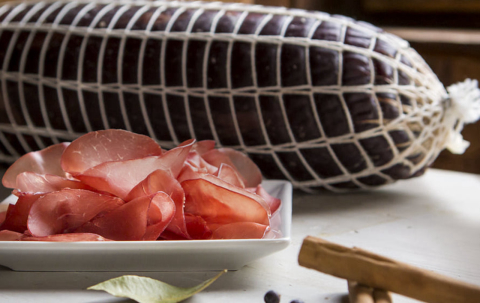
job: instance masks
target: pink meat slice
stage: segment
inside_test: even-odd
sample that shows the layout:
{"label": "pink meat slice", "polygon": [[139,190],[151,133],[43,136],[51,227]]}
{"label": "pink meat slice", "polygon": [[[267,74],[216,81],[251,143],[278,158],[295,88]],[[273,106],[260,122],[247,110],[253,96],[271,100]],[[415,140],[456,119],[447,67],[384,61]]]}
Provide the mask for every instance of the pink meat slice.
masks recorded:
{"label": "pink meat slice", "polygon": [[166,230],[161,234],[160,239],[165,240],[201,240],[210,239],[212,232],[208,226],[206,221],[201,217],[186,213],[185,216],[185,220],[188,232],[189,237],[188,238],[176,233]]}
{"label": "pink meat slice", "polygon": [[279,208],[281,204],[281,200],[270,195],[262,186],[263,185],[258,185],[255,190],[255,193],[263,198],[268,205],[272,214],[276,213]]}
{"label": "pink meat slice", "polygon": [[14,162],[5,173],[2,179],[2,184],[8,188],[15,188],[17,175],[23,172],[32,172],[40,174],[48,174],[57,175],[62,177],[66,177],[66,173],[62,169],[60,160],[63,153],[70,143],[59,143],[61,144],[56,144],[39,151],[31,152],[24,155]]}
{"label": "pink meat slice", "polygon": [[58,234],[42,237],[25,236],[20,240],[25,241],[34,241],[57,242],[82,242],[89,241],[87,242],[96,241],[94,242],[112,241],[109,239],[107,239],[99,235],[90,233],[71,233],[67,234]]}
{"label": "pink meat slice", "polygon": [[211,239],[262,239],[266,233],[269,229],[269,226],[252,222],[237,222],[220,226],[214,230],[211,236]]}
{"label": "pink meat slice", "polygon": [[210,164],[203,159],[199,153],[195,151],[191,151],[188,156],[186,160],[189,164],[203,171],[213,174],[217,172],[218,168],[218,167],[215,166]]}
{"label": "pink meat slice", "polygon": [[21,240],[24,235],[21,233],[16,232],[7,230],[3,230],[1,231],[0,232],[0,241],[16,241]]}
{"label": "pink meat slice", "polygon": [[256,164],[247,156],[243,153],[230,148],[222,148],[218,149],[211,150],[203,154],[202,158],[210,164],[220,168],[221,163],[225,163],[235,168],[244,181],[246,187],[255,187],[260,184],[262,180],[262,176],[261,172]]}
{"label": "pink meat slice", "polygon": [[213,233],[207,225],[207,223],[203,218],[199,216],[195,216],[191,214],[186,214],[185,219],[187,227],[188,232],[192,239],[209,239]]}
{"label": "pink meat slice", "polygon": [[190,140],[189,144],[183,145],[170,150],[161,156],[154,156],[138,159],[123,161],[106,162],[89,169],[83,173],[75,176],[82,182],[100,191],[108,192],[121,198],[126,199],[130,191],[154,171],[159,169],[169,171],[174,177],[178,176],[192,145],[194,141]]}
{"label": "pink meat slice", "polygon": [[92,189],[88,185],[84,184],[77,180],[69,179],[55,175],[47,174],[39,174],[31,172],[23,172],[17,176],[16,185],[17,192],[44,193],[56,191],[66,188],[77,189]]}
{"label": "pink meat slice", "polygon": [[106,238],[118,241],[127,240],[141,240],[145,234],[147,225],[148,210],[151,202],[151,197],[140,197],[125,204],[111,212],[90,221],[78,228],[75,232],[84,233],[91,233],[98,234]]}
{"label": "pink meat slice", "polygon": [[169,168],[173,176],[176,178],[179,174],[188,156],[190,151],[195,143],[195,139],[191,139],[181,143],[180,145],[166,152],[162,157],[164,159],[165,163],[169,163]]}
{"label": "pink meat slice", "polygon": [[210,164],[203,159],[200,155],[200,154],[195,151],[191,151],[188,155],[187,159],[186,160],[186,164],[188,164],[194,168],[198,171],[211,174],[217,174],[219,168]]}
{"label": "pink meat slice", "polygon": [[137,159],[152,156],[158,156],[162,155],[162,149],[154,140],[147,136],[137,134],[123,130],[115,129],[97,131],[86,134],[73,141],[63,154],[61,158],[61,165],[64,171],[68,172],[74,175],[81,173],[104,162]]}
{"label": "pink meat slice", "polygon": [[246,188],[242,179],[238,174],[236,169],[235,169],[231,166],[225,163],[222,163],[216,175],[220,179],[233,185],[242,188]]}
{"label": "pink meat slice", "polygon": [[203,140],[195,143],[192,149],[192,151],[196,151],[199,155],[201,155],[209,151],[214,149],[216,144],[215,141],[211,140]]}
{"label": "pink meat slice", "polygon": [[[163,192],[158,192],[152,197],[147,219],[147,226],[145,234],[142,240],[157,240],[163,232],[171,223],[174,218],[176,211],[176,205],[171,196]],[[155,221],[153,218],[155,215]],[[157,214],[160,213],[160,216]]]}
{"label": "pink meat slice", "polygon": [[0,229],[13,231],[23,233],[27,230],[27,222],[29,213],[32,206],[43,194],[21,193],[18,198],[16,204],[11,204],[9,205],[6,213],[5,220],[0,227]]}
{"label": "pink meat slice", "polygon": [[48,193],[40,197],[31,207],[27,224],[29,232],[34,236],[39,237],[43,237],[55,234],[61,234],[70,232],[102,213],[110,212],[124,204],[124,201],[116,197],[95,192],[79,189],[64,189],[60,191]]}
{"label": "pink meat slice", "polygon": [[164,192],[171,197],[174,202],[176,210],[172,220],[166,229],[188,239],[189,237],[185,223],[184,209],[185,199],[185,195],[183,189],[180,184],[172,175],[169,171],[157,170],[153,172],[131,190],[127,196],[126,201],[129,201],[135,198],[146,196],[150,196],[158,192]]}
{"label": "pink meat slice", "polygon": [[253,222],[268,225],[270,215],[268,207],[265,203],[262,198],[232,185],[213,176],[205,175],[203,179],[195,179],[183,181],[181,184],[184,189],[186,197],[185,212],[196,216],[200,216],[209,224],[215,223],[218,224],[224,224],[236,222]]}
{"label": "pink meat slice", "polygon": [[205,174],[206,173],[201,171],[204,171],[192,165],[188,162],[187,162],[180,173],[177,179],[180,183],[186,180],[202,178]]}
{"label": "pink meat slice", "polygon": [[76,232],[89,233],[95,233],[112,240],[123,241],[155,240],[165,228],[173,217],[174,210],[175,210],[173,201],[164,193],[157,193],[156,195],[140,197],[127,203],[115,210],[102,216],[96,218],[77,229]]}

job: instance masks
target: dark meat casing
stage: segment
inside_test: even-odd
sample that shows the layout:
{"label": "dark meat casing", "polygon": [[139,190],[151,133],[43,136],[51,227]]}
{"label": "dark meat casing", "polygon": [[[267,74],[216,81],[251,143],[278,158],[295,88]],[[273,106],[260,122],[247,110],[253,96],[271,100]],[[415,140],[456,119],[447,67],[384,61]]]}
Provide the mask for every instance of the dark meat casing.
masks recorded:
{"label": "dark meat casing", "polygon": [[153,137],[166,149],[192,137],[199,140],[212,139],[220,146],[232,147],[246,152],[259,166],[266,178],[290,179],[295,187],[307,189],[324,188],[338,190],[376,186],[421,174],[445,146],[447,130],[443,122],[445,89],[421,57],[404,41],[369,24],[323,13],[234,4],[164,1],[60,1],[46,2],[8,3],[0,7],[1,32],[0,37],[1,90],[0,95],[0,161],[12,162],[21,154],[63,141],[70,141],[87,132],[107,128],[121,128]]}

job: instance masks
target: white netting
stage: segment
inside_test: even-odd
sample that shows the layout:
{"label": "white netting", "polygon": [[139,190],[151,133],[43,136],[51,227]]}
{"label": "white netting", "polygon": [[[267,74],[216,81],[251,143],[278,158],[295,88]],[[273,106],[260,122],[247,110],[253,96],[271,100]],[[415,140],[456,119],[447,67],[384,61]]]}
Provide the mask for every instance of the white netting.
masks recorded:
{"label": "white netting", "polygon": [[372,26],[339,16],[316,12],[234,4],[165,1],[59,1],[53,2],[10,3],[0,7],[1,33],[0,37],[1,77],[0,123],[0,161],[11,162],[23,153],[77,137],[86,132],[104,128],[122,128],[152,136],[165,148],[173,147],[189,137],[215,140],[219,146],[228,146],[245,151],[257,162],[267,177],[289,179],[297,187],[308,189],[319,187],[335,190],[376,186],[421,173],[448,143],[456,140],[464,122],[474,121],[464,112],[444,117],[448,109],[447,92],[420,56],[404,41]]}

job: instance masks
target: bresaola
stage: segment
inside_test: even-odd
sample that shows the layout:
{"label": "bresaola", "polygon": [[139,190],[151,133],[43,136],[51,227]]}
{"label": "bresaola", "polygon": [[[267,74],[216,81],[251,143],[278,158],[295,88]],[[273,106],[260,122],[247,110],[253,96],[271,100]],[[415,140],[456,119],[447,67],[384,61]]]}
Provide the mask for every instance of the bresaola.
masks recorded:
{"label": "bresaola", "polygon": [[168,151],[163,150],[152,138],[122,130],[111,129],[89,133],[72,142],[59,144],[23,156],[8,169],[2,180],[4,186],[12,189],[18,200],[16,204],[9,205],[7,211],[0,213],[0,241],[110,241],[232,239],[270,238],[279,235],[278,210],[282,201],[269,195],[260,184],[262,178],[259,169],[248,157],[232,149],[215,149],[214,141],[201,141],[189,140]]}

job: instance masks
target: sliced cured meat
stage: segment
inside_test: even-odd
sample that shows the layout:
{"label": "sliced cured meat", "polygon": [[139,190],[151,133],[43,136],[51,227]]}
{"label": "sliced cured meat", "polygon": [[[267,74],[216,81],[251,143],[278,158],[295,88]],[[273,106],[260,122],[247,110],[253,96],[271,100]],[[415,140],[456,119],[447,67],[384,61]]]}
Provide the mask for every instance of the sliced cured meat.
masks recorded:
{"label": "sliced cured meat", "polygon": [[125,200],[130,191],[154,171],[159,169],[169,171],[174,177],[178,176],[193,143],[190,139],[188,144],[170,150],[161,156],[154,156],[131,160],[121,161],[106,162],[89,169],[83,173],[76,176],[82,182],[98,190],[108,192]]}
{"label": "sliced cured meat", "polygon": [[218,168],[220,167],[222,163],[224,163],[236,168],[234,164],[228,156],[223,152],[222,152],[218,149],[213,149],[201,155],[202,158],[208,163]]}
{"label": "sliced cured meat", "polygon": [[8,188],[15,188],[17,175],[23,172],[32,172],[40,174],[48,174],[57,175],[62,177],[66,177],[65,173],[62,169],[60,161],[63,152],[68,147],[70,143],[59,143],[61,144],[56,144],[39,151],[27,153],[12,164],[5,173],[2,179],[2,184]]}
{"label": "sliced cured meat", "polygon": [[1,231],[0,232],[0,241],[16,241],[21,240],[24,235],[21,233],[16,232],[7,230],[3,230]]}
{"label": "sliced cured meat", "polygon": [[201,156],[210,164],[211,164],[219,168],[222,163],[225,163],[233,167],[238,171],[244,182],[246,187],[255,187],[261,183],[262,179],[262,175],[257,165],[249,158],[243,153],[230,148],[222,148],[218,149],[211,150]]}
{"label": "sliced cured meat", "polygon": [[[272,197],[257,183],[258,168],[241,153],[230,149],[215,150],[215,142],[210,140],[197,142],[191,139],[168,151],[164,151],[150,138],[121,130],[106,130],[90,133],[76,140],[71,144],[58,144],[38,152],[29,153],[18,161],[4,178],[4,183],[14,188],[13,192],[18,198],[18,202],[0,209],[0,239],[67,242],[76,241],[106,241],[171,240],[253,238],[275,235],[277,231],[279,200]],[[246,183],[245,175],[254,179]]]}
{"label": "sliced cured meat", "polygon": [[[172,221],[175,217],[176,211],[176,203],[172,200],[171,196],[163,192],[159,192],[151,198],[151,202],[147,217],[147,226],[145,234],[142,240],[157,240],[162,233],[167,227],[171,225]],[[183,217],[182,220],[183,223]]]}
{"label": "sliced cured meat", "polygon": [[198,152],[194,151],[193,151],[189,153],[189,154],[186,161],[198,170],[203,172],[212,174],[216,174],[219,168],[215,166],[210,164],[203,159]]}
{"label": "sliced cured meat", "polygon": [[181,183],[186,180],[202,178],[206,173],[204,169],[200,169],[192,165],[188,162],[187,162],[183,168],[177,179],[180,183]]}
{"label": "sliced cured meat", "polygon": [[269,225],[269,218],[270,214],[264,201],[259,203],[260,198],[246,191],[229,184],[217,178],[213,177],[208,180],[204,179],[200,179],[186,180],[181,183],[186,195],[185,212],[193,215],[200,216],[209,224],[213,223],[222,224],[237,222],[254,222],[266,225]]}
{"label": "sliced cured meat", "polygon": [[146,196],[150,196],[160,191],[162,191],[170,195],[173,194],[180,197],[183,196],[183,190],[178,182],[172,175],[168,170],[157,169],[151,173],[143,180],[139,183],[129,192],[125,201],[129,201],[139,197]]}
{"label": "sliced cured meat", "polygon": [[90,233],[71,233],[67,234],[59,234],[42,237],[38,237],[28,236],[22,238],[21,241],[37,241],[58,242],[75,242],[90,241],[88,242],[95,241],[112,241],[109,239],[107,239],[99,235]]}
{"label": "sliced cured meat", "polygon": [[5,220],[8,208],[8,205],[5,205],[7,207],[3,207],[4,205],[0,205],[0,229],[2,224]]}
{"label": "sliced cured meat", "polygon": [[237,223],[226,224],[219,227],[214,230],[211,236],[211,239],[262,239],[266,233],[269,229],[269,226],[252,222],[235,222]]}
{"label": "sliced cured meat", "polygon": [[144,196],[150,196],[158,192],[164,192],[169,195],[175,204],[175,214],[167,229],[172,232],[181,235],[182,237],[189,238],[185,222],[184,212],[185,196],[183,189],[180,184],[172,175],[169,171],[160,170],[156,170],[131,190],[131,191],[127,196],[126,201],[129,201],[133,199]]}
{"label": "sliced cured meat", "polygon": [[23,193],[19,195],[16,204],[10,204],[7,210],[5,220],[1,226],[0,224],[0,229],[13,231],[21,233],[25,232],[27,229],[27,222],[29,213],[32,206],[42,194]]}
{"label": "sliced cured meat", "polygon": [[233,185],[241,188],[245,188],[244,182],[243,182],[242,178],[238,175],[236,170],[228,164],[222,163],[217,173],[217,177],[220,179]]}
{"label": "sliced cured meat", "polygon": [[199,155],[201,155],[209,151],[214,149],[216,144],[215,141],[211,140],[203,140],[195,143],[192,149],[192,151],[196,151]]}
{"label": "sliced cured meat", "polygon": [[75,232],[86,233],[94,233],[110,239],[119,241],[126,240],[142,240],[145,234],[147,226],[148,209],[149,209],[151,201],[151,197],[140,197],[125,204],[111,212],[90,221],[78,228]]}
{"label": "sliced cured meat", "polygon": [[262,197],[269,206],[272,216],[279,208],[281,204],[281,200],[272,196],[260,185],[258,185],[255,190],[256,194]]}
{"label": "sliced cured meat", "polygon": [[92,188],[84,184],[77,180],[73,180],[54,175],[47,174],[43,175],[31,172],[23,172],[17,176],[16,184],[16,188],[18,192],[25,193],[27,192],[32,193],[44,193],[56,191],[66,188],[75,189],[90,189]]}
{"label": "sliced cured meat", "polygon": [[169,164],[168,166],[173,176],[176,178],[179,174],[189,153],[195,142],[195,139],[190,139],[182,143],[177,147],[170,150],[165,153],[162,157],[165,162]]}
{"label": "sliced cured meat", "polygon": [[136,159],[151,156],[157,156],[162,155],[162,149],[154,140],[149,137],[118,129],[105,130],[97,131],[86,134],[73,141],[63,154],[61,158],[61,165],[64,171],[68,172],[74,175],[81,173],[93,167],[105,162]]}
{"label": "sliced cured meat", "polygon": [[171,220],[175,211],[175,204],[166,193],[157,193],[157,195],[140,197],[129,202],[109,213],[98,217],[78,228],[75,232],[90,233],[95,233],[112,240],[123,241],[156,240]]}
{"label": "sliced cured meat", "polygon": [[256,164],[245,154],[239,151],[229,148],[220,148],[219,151],[225,154],[229,157],[232,162],[234,166],[238,171],[241,176],[246,180],[245,186],[249,187],[253,187],[259,185],[262,181],[262,174],[260,170]]}
{"label": "sliced cured meat", "polygon": [[216,185],[224,188],[231,191],[239,194],[244,195],[255,201],[259,204],[266,210],[269,217],[271,216],[271,212],[269,206],[262,197],[256,194],[252,193],[245,189],[239,188],[228,183],[222,180],[215,176],[213,176],[209,174],[203,174],[201,178],[206,180]]}
{"label": "sliced cured meat", "polygon": [[79,189],[65,189],[60,191],[48,193],[40,197],[32,206],[29,213],[27,225],[29,231],[33,236],[40,237],[71,232],[85,223],[102,213],[110,212],[124,204],[124,201],[118,198],[90,191]]}
{"label": "sliced cured meat", "polygon": [[282,221],[281,214],[278,210],[271,216],[270,221],[270,227],[269,229],[264,236],[264,239],[268,239],[281,238],[282,236],[281,225]]}
{"label": "sliced cured meat", "polygon": [[191,214],[186,214],[185,217],[186,224],[188,232],[192,239],[208,239],[212,236],[212,232],[207,225],[207,223],[203,218],[199,216],[195,216]]}
{"label": "sliced cured meat", "polygon": [[165,240],[201,240],[210,239],[212,232],[208,226],[206,221],[201,217],[186,213],[185,216],[185,220],[188,233],[188,237],[185,237],[173,232],[166,230],[161,234],[160,239]]}

